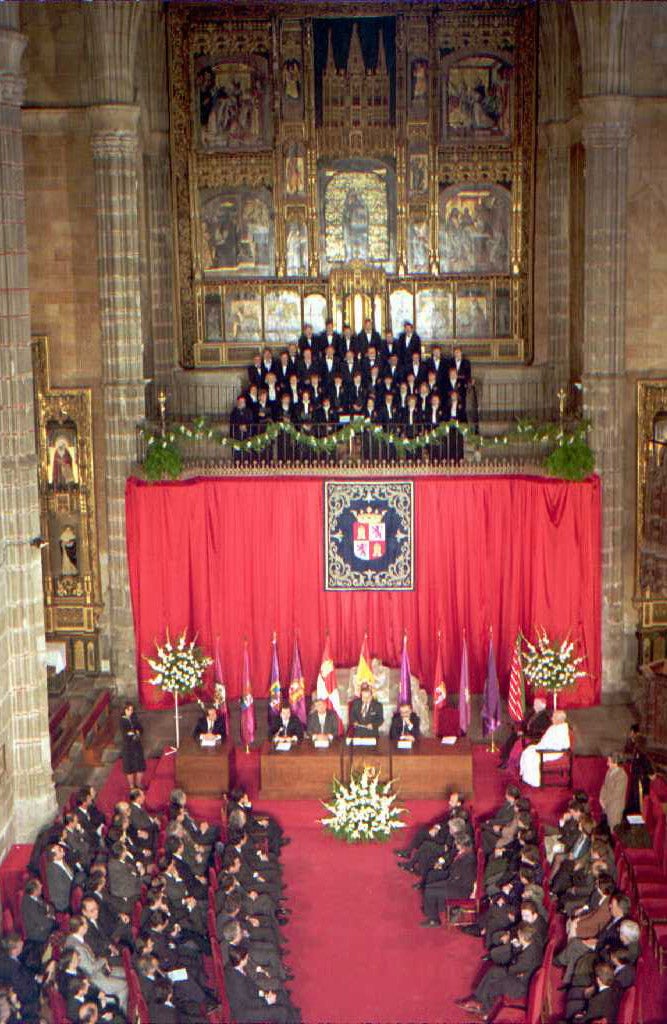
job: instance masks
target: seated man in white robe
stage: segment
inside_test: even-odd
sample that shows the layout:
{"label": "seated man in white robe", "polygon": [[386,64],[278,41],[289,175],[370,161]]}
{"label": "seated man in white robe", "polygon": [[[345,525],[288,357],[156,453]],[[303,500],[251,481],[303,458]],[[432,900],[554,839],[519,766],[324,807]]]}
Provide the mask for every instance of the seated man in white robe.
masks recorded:
{"label": "seated man in white robe", "polygon": [[519,769],[522,781],[534,787],[539,787],[541,783],[541,764],[540,751],[550,751],[541,755],[544,762],[556,761],[561,757],[563,752],[570,748],[570,734],[566,713],[560,709],[553,713],[552,723],[543,735],[538,743],[527,746],[521,754]]}

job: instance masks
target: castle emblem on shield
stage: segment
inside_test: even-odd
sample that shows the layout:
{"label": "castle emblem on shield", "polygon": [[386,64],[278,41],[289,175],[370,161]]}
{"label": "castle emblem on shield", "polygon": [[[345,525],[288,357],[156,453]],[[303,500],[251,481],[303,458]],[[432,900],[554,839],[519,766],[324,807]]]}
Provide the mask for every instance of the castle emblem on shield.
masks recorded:
{"label": "castle emblem on shield", "polygon": [[326,481],[325,489],[325,590],[409,590],[414,588],[413,554],[413,483],[409,481],[381,481],[372,483],[357,481]]}

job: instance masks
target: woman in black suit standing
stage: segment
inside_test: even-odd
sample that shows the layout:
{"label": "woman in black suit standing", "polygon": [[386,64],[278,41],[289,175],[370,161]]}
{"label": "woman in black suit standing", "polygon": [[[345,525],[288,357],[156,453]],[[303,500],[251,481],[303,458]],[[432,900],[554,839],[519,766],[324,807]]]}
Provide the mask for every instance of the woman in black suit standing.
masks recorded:
{"label": "woman in black suit standing", "polygon": [[126,702],[120,720],[120,725],[122,740],[122,754],[123,768],[130,788],[141,786],[141,777],[146,767],[145,759],[141,737],[143,729],[132,702]]}

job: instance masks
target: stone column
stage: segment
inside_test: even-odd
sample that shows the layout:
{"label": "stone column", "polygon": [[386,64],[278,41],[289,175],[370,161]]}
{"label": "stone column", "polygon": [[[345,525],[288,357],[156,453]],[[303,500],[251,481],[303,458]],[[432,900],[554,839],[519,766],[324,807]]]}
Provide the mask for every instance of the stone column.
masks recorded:
{"label": "stone column", "polygon": [[604,698],[610,699],[623,688],[623,658],[624,654],[622,588],[623,514],[623,448],[628,407],[632,404],[625,396],[626,207],[631,100],[620,95],[582,99],[584,123],[582,136],[586,155],[585,206],[584,323],[584,414],[592,422],[590,441],[602,481],[602,560],[603,582],[602,637],[602,690]]}
{"label": "stone column", "polygon": [[561,387],[568,387],[570,376],[569,342],[570,318],[570,264],[569,236],[570,196],[570,140],[568,126],[561,122],[553,122],[545,126],[548,148],[548,215],[548,370],[550,377],[549,387],[553,394]]}
{"label": "stone column", "polygon": [[144,160],[147,213],[147,224],[153,358],[153,375],[157,386],[170,382],[175,364],[173,308],[172,242],[170,180],[168,145],[167,140],[154,154],[147,155]]}
{"label": "stone column", "polygon": [[0,786],[0,850],[14,841],[32,841],[40,827],[53,816],[56,806],[50,761],[41,563],[38,549],[28,543],[40,533],[31,351],[21,112],[25,84],[19,69],[27,39],[18,32],[18,4],[4,4],[0,10],[0,524],[0,668],[2,672]]}
{"label": "stone column", "polygon": [[108,596],[112,650],[112,669],[121,692],[133,694],[136,684],[134,641],[126,553],[125,504],[124,499],[125,483],[136,457],[136,425],[144,416],[144,394],[138,208],[138,108],[128,103],[91,107],[92,141],[97,211],[99,275],[105,426],[109,589]]}

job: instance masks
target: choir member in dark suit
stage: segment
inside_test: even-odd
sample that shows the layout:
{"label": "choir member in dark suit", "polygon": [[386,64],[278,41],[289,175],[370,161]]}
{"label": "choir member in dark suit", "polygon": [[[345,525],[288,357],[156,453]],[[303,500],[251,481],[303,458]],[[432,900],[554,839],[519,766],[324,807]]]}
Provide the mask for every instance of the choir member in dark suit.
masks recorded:
{"label": "choir member in dark suit", "polygon": [[448,365],[442,354],[441,346],[438,344],[431,345],[431,353],[427,363],[428,370],[433,370],[436,374],[437,385],[439,390],[442,391],[446,380]]}
{"label": "choir member in dark suit", "polygon": [[414,330],[413,324],[409,321],[404,321],[404,330],[399,334],[398,341],[398,347],[399,355],[404,363],[409,364],[412,360],[413,353],[421,354],[421,340],[418,334]]}
{"label": "choir member in dark suit", "polygon": [[222,715],[218,715],[217,710],[214,706],[210,705],[206,709],[204,713],[199,716],[193,731],[193,738],[198,739],[203,736],[207,738],[218,737],[224,740],[226,733],[225,719]]}
{"label": "choir member in dark suit", "polygon": [[338,734],[338,717],[332,708],[327,708],[326,701],[320,698],[316,698],[313,703],[313,707],[308,715],[307,724],[307,734],[312,738],[326,736],[331,742]]}
{"label": "choir member in dark suit", "polygon": [[[368,392],[365,399],[365,406],[362,413],[364,417],[366,427],[362,434],[362,458],[371,461],[378,458],[379,444],[372,432],[372,427],[379,423],[379,415],[376,406],[375,398],[373,392]],[[356,405],[353,403],[353,412],[356,412]]]}
{"label": "choir member in dark suit", "polygon": [[358,348],[357,342],[352,332],[350,324],[346,323],[343,326],[343,333],[339,343],[338,352],[340,360],[345,360],[348,352],[352,351],[356,357],[360,354]]}
{"label": "choir member in dark suit", "polygon": [[363,329],[357,335],[357,342],[359,351],[363,354],[367,351],[370,346],[374,346],[379,353],[382,342],[379,332],[373,328],[371,317],[364,320]]}
{"label": "choir member in dark suit", "polygon": [[309,383],[311,374],[317,373],[319,364],[316,360],[311,349],[306,347],[303,352],[300,359],[298,368],[300,381],[303,385]]}
{"label": "choir member in dark suit", "polygon": [[412,709],[411,703],[403,703],[393,715],[389,733],[390,739],[395,740],[409,738],[415,740],[419,738],[420,734],[420,721],[419,717]]}
{"label": "choir member in dark suit", "polygon": [[333,381],[334,375],[340,368],[340,362],[335,353],[333,346],[328,346],[325,351],[322,359],[320,363],[320,374],[323,387],[329,389]]}
{"label": "choir member in dark suit", "polygon": [[[230,414],[229,423],[230,439],[237,441],[247,441],[253,434],[254,421],[253,416],[250,410],[246,408],[246,396],[242,394],[237,396],[236,406]],[[236,463],[243,461],[243,453],[238,451],[234,451],[233,458]]]}
{"label": "choir member in dark suit", "polygon": [[[278,435],[276,443],[276,451],[278,462],[294,461],[295,457],[295,443],[293,438],[282,430]],[[276,422],[286,424],[293,424],[295,406],[292,401],[290,392],[283,392],[281,396],[280,405],[277,412]]]}
{"label": "choir member in dark suit", "polygon": [[261,365],[261,369],[262,383],[266,379],[267,375],[271,373],[275,374],[277,367],[271,348],[266,346],[263,351]]}
{"label": "choir member in dark suit", "polygon": [[270,735],[273,740],[289,740],[294,743],[298,743],[303,739],[304,733],[304,726],[300,720],[291,710],[288,704],[285,704],[281,707],[279,716],[274,718],[270,726]]}
{"label": "choir member in dark suit", "polygon": [[352,384],[349,390],[349,413],[353,415],[362,415],[367,409],[367,392],[362,382],[362,375],[360,370],[356,370],[354,373]]}
{"label": "choir member in dark suit", "polygon": [[252,364],[247,368],[249,385],[255,385],[257,388],[263,382],[262,363],[262,357],[260,353],[255,353]]}
{"label": "choir member in dark suit", "polygon": [[472,376],[471,365],[470,361],[463,357],[461,346],[455,346],[453,350],[453,357],[450,361],[449,366],[455,368],[460,387],[466,388],[471,381]]}
{"label": "choir member in dark suit", "polygon": [[[431,396],[430,407],[423,425],[426,431],[433,431],[439,427],[443,420],[443,412],[441,407],[440,396],[436,391]],[[429,447],[429,453],[432,460],[441,460],[445,454],[447,446],[446,439],[441,438],[432,442]]]}
{"label": "choir member in dark suit", "polygon": [[[332,407],[331,399],[328,393],[324,393],[320,407],[316,409],[314,417],[315,427],[317,437],[324,438],[336,430],[339,422],[339,415],[337,410]],[[325,453],[326,461],[335,460],[335,451]]]}
{"label": "choir member in dark suit", "polygon": [[401,355],[397,341],[394,337],[391,329],[387,329],[385,332],[385,337],[379,349],[381,355],[384,361],[388,362],[392,355],[398,355],[399,365],[401,360]]}
{"label": "choir member in dark suit", "polygon": [[477,870],[476,857],[470,838],[463,834],[456,838],[454,854],[443,871],[430,872],[425,881],[423,896],[423,905],[424,919],[421,923],[425,927],[440,927],[440,914],[448,899],[464,899],[470,897],[475,884]]}
{"label": "choir member in dark suit", "polygon": [[451,391],[447,400],[447,405],[445,406],[443,418],[452,424],[447,435],[446,455],[448,460],[458,463],[463,457],[464,450],[463,437],[459,429],[453,423],[467,423],[465,408],[461,406],[459,392]]}
{"label": "choir member in dark suit", "polygon": [[[383,428],[388,432],[397,432],[400,426],[400,418],[395,408],[393,391],[385,389],[381,392],[382,400],[378,412],[378,418]],[[393,462],[396,458],[396,445],[382,441],[380,447],[380,457],[385,460]]]}
{"label": "choir member in dark suit", "polygon": [[338,414],[344,413],[347,407],[349,392],[343,381],[343,374],[341,369],[337,369],[334,374],[332,382],[329,387],[329,396],[331,400],[331,408]]}
{"label": "choir member in dark suit", "polygon": [[334,330],[334,325],[333,320],[329,318],[326,322],[324,331],[318,336],[319,351],[324,352],[328,346],[333,346],[335,354],[339,355],[340,351],[341,335]]}
{"label": "choir member in dark suit", "polygon": [[306,350],[310,350],[312,355],[313,360],[316,360],[319,353],[319,340],[314,337],[312,324],[304,324],[303,331],[299,339],[298,344],[302,357]]}
{"label": "choir member in dark suit", "polygon": [[534,702],[532,711],[526,714],[522,722],[517,725],[512,724],[509,734],[499,751],[500,758],[499,767],[505,768],[513,748],[518,739],[525,736],[530,743],[538,743],[551,723],[551,714],[547,709],[546,700],[537,697]]}
{"label": "choir member in dark suit", "polygon": [[278,391],[282,391],[289,386],[289,377],[291,370],[289,355],[289,351],[286,349],[281,350],[275,372],[276,378],[276,386]]}
{"label": "choir member in dark suit", "polygon": [[124,706],[119,724],[121,732],[123,769],[130,787],[140,786],[142,774],[146,767],[141,737],[143,732],[143,728],[132,703],[128,701]]}
{"label": "choir member in dark suit", "polygon": [[383,711],[382,704],[374,698],[369,683],[363,683],[360,688],[360,696],[353,701],[350,708],[350,732],[352,736],[363,737],[377,737],[383,721]]}
{"label": "choir member in dark suit", "polygon": [[343,379],[343,383],[347,386],[353,385],[355,375],[358,371],[363,380],[361,364],[351,349],[342,360],[338,359],[341,367]]}

